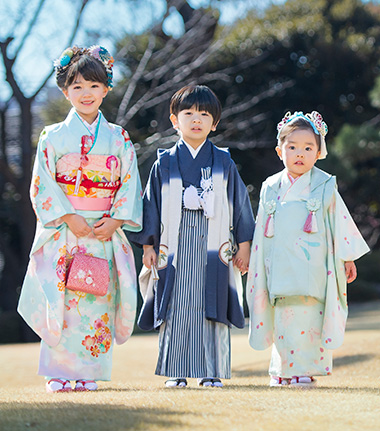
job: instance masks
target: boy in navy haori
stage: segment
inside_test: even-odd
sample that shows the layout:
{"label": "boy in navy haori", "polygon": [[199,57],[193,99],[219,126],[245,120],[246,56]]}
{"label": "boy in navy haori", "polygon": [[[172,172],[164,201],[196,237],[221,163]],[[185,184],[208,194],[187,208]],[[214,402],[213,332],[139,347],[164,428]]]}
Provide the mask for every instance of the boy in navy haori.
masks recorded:
{"label": "boy in navy haori", "polygon": [[147,290],[138,323],[142,329],[160,328],[159,353],[156,374],[170,377],[165,386],[182,387],[187,385],[186,378],[197,378],[200,386],[223,386],[220,378],[231,378],[229,326],[244,327],[244,318],[241,300],[241,274],[247,271],[254,228],[254,221],[247,190],[227,149],[216,148],[208,139],[209,131],[215,131],[221,115],[221,105],[215,94],[208,87],[199,85],[183,87],[171,99],[170,120],[181,137],[173,148],[166,150],[158,150],[158,157],[152,168],[144,196],[143,229],[140,233],[131,233],[130,238],[144,248],[143,263],[148,268],[157,266],[159,278],[156,288]]}

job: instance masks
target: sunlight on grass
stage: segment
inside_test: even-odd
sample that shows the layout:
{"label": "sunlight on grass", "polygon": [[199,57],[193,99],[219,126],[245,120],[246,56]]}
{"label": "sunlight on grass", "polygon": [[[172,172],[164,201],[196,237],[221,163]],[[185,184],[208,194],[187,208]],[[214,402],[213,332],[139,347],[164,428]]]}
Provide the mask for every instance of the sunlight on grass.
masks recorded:
{"label": "sunlight on grass", "polygon": [[44,379],[36,374],[39,352],[39,344],[0,346],[0,363],[3,373],[0,389],[0,431],[17,431],[21,430],[56,431],[71,429],[77,431],[100,430],[104,431],[141,430],[199,430],[203,429],[223,431],[246,430],[355,430],[378,430],[380,414],[380,315],[378,302],[353,307],[344,344],[335,354],[333,376],[318,378],[318,388],[310,390],[287,388],[269,388],[267,370],[271,351],[256,352],[248,346],[247,331],[233,331],[232,342],[233,375],[223,389],[197,387],[195,379],[189,379],[189,386],[185,389],[166,389],[163,384],[166,378],[154,376],[158,340],[156,334],[134,335],[124,346],[115,346],[113,377],[111,382],[100,382],[99,391],[92,393],[77,393],[45,394]]}

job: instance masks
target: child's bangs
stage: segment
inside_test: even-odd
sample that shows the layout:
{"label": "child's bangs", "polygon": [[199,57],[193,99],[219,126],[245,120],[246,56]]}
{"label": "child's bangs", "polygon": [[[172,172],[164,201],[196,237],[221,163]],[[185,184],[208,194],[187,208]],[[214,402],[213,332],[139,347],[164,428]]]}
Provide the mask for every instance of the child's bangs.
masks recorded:
{"label": "child's bangs", "polygon": [[99,82],[107,86],[107,75],[103,66],[98,60],[92,58],[87,56],[83,56],[83,57],[73,64],[69,71],[67,75],[66,82],[67,87],[71,85],[79,74],[83,76],[86,81]]}

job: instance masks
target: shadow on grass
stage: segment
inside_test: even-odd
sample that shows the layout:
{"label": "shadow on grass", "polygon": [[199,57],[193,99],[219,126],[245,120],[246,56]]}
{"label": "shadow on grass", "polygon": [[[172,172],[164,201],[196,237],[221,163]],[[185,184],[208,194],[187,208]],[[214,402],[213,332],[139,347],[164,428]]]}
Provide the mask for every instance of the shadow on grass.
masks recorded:
{"label": "shadow on grass", "polygon": [[69,430],[82,431],[96,430],[107,431],[126,431],[131,430],[136,431],[145,430],[153,428],[170,430],[180,428],[182,424],[179,418],[182,413],[169,410],[152,408],[135,408],[126,405],[94,404],[81,404],[63,401],[49,404],[40,403],[32,405],[28,403],[19,403],[7,406],[3,404],[1,410],[1,431],[23,431],[27,430],[44,431],[65,431]]}
{"label": "shadow on grass", "polygon": [[369,354],[357,354],[355,355],[348,355],[336,358],[333,361],[333,368],[355,364],[360,363],[366,362],[374,358],[377,355]]}
{"label": "shadow on grass", "polygon": [[[377,355],[369,354],[357,354],[355,355],[348,355],[336,358],[333,359],[333,367],[336,368],[344,366],[363,363],[371,360]],[[246,365],[238,369],[234,368],[232,371],[232,378],[241,378],[260,377],[264,377],[268,376],[268,369],[269,363],[262,363],[263,370],[251,370],[250,365]],[[259,364],[255,364],[256,368]]]}
{"label": "shadow on grass", "polygon": [[258,370],[256,369],[254,370],[250,367],[253,365],[249,364],[243,365],[238,368],[234,367],[232,370],[232,378],[237,378],[242,377],[240,378],[255,377],[265,377],[269,375],[268,370],[269,362],[265,361],[263,361],[259,363],[255,363],[255,369],[256,367],[260,367],[262,368]]}
{"label": "shadow on grass", "polygon": [[292,387],[270,387],[268,383],[268,385],[250,385],[229,385],[224,387],[222,391],[251,391],[253,395],[257,391],[288,391],[298,393],[301,391],[325,392],[334,393],[362,393],[375,394],[380,395],[380,388],[366,387],[354,387],[356,388],[341,386],[342,387],[333,386],[335,387],[328,386],[318,385],[312,388]]}

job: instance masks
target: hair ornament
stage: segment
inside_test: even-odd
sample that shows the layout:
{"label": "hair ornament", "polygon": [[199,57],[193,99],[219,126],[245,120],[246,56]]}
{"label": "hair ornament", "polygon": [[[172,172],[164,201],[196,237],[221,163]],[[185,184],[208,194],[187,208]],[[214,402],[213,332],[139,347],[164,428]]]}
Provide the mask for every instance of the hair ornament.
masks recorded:
{"label": "hair ornament", "polygon": [[63,67],[67,66],[70,62],[73,56],[73,50],[69,48],[68,48],[61,54],[60,58],[55,61],[54,64],[55,67]]}
{"label": "hair ornament", "polygon": [[107,74],[108,80],[107,84],[110,89],[113,87],[112,81],[113,77],[112,67],[113,67],[114,60],[113,58],[106,48],[103,47],[98,45],[94,45],[89,48],[89,52],[92,56],[100,61],[104,66],[106,70]]}
{"label": "hair ornament", "polygon": [[[59,58],[54,62],[54,66],[57,70],[58,73],[64,71],[69,65],[73,57],[77,58],[77,56],[86,55],[84,54],[90,55],[100,61],[104,67],[106,71],[107,77],[107,87],[112,90],[113,84],[112,85],[113,74],[112,69],[114,61],[108,50],[103,47],[99,46],[91,46],[89,49],[73,47],[74,48],[68,48],[64,50]],[[75,49],[75,55],[73,54]]]}
{"label": "hair ornament", "polygon": [[305,114],[301,111],[295,111],[292,115],[290,111],[288,111],[283,118],[277,125],[277,139],[279,138],[281,131],[285,125],[290,123],[296,119],[301,118],[309,122],[313,129],[315,133],[321,137],[321,143],[320,154],[319,159],[324,159],[327,155],[327,150],[326,146],[325,137],[328,132],[328,128],[327,124],[323,121],[323,117],[319,112],[315,111]]}

